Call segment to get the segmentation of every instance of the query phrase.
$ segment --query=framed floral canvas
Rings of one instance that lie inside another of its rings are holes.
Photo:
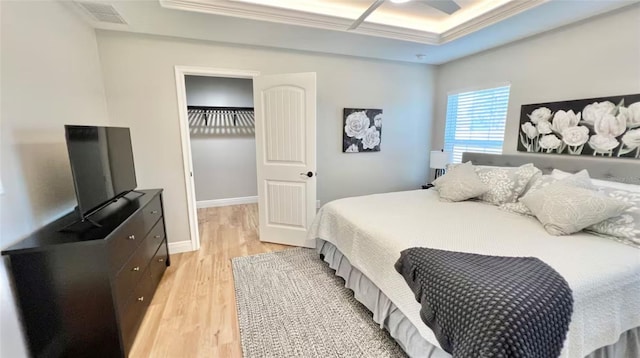
[[[368,152],[380,152],[382,123],[382,115],[383,111],[380,109],[364,109],[344,108],[343,147],[343,152],[347,153]]]
[[[522,105],[521,111],[518,147],[518,151],[529,152],[597,156],[640,159],[640,94],[627,95],[537,104]]]

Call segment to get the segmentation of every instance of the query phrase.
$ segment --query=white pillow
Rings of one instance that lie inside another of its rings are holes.
[[[553,169],[550,175],[555,178],[558,179],[563,179],[575,174],[567,172],[557,169]],[[585,171],[587,170],[582,170]]]
[[[629,184],[617,182],[602,180],[600,180],[592,179],[592,183],[598,187],[616,189],[623,190],[631,192],[640,192],[640,185]]]
[[[505,211],[524,215],[535,216],[523,202],[522,204],[522,199],[528,195],[548,186],[555,183],[562,183],[569,186],[573,186],[591,190],[596,190],[596,187],[591,184],[591,180],[586,169],[575,174],[559,179],[555,178],[551,175],[544,175],[533,178],[534,183],[529,185],[529,189],[523,195],[519,202],[513,203],[503,203],[499,208]]]
[[[490,189],[481,181],[471,162],[468,162],[449,169],[446,174],[438,178],[432,183],[440,195],[440,200],[455,202],[462,201],[477,197]]]
[[[582,230],[590,226],[619,215],[627,209],[630,205],[624,201],[608,197],[598,192],[561,183],[553,183],[544,188],[528,194],[521,200],[538,219],[543,225],[546,231],[553,235],[568,235]]]
[[[640,185],[630,184],[612,181],[605,180],[591,179],[592,183],[593,184],[599,187],[610,188],[618,189],[633,192],[640,192]],[[571,176],[572,174],[558,169],[554,169],[551,174],[554,178],[562,179],[568,176]]]

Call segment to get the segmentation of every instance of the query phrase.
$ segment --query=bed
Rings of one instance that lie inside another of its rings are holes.
[[[536,219],[503,211],[492,205],[475,201],[452,203],[440,202],[436,190],[416,190],[343,199],[329,203],[320,210],[308,234],[317,240],[319,253],[354,292],[355,297],[373,312],[373,319],[386,329],[411,357],[451,357],[439,347],[432,331],[421,321],[419,314],[420,306],[407,284],[393,267],[402,250],[412,247],[426,246],[437,249],[500,256],[535,256],[549,264],[564,277],[573,291],[574,309],[561,358],[640,357],[640,250],[588,233],[580,233],[568,236],[550,236]],[[547,158],[539,156],[521,155],[501,156],[465,153],[464,161],[470,160],[477,165],[513,166],[532,162],[546,173],[554,168],[572,172],[587,168],[592,178],[640,184],[640,164],[630,162],[560,157]]]

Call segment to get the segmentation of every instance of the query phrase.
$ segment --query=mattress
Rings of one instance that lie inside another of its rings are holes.
[[[355,298],[373,313],[373,320],[389,332],[391,336],[395,339],[411,358],[451,358],[451,355],[428,342],[419,334],[417,329],[407,318],[388,298],[385,294],[357,269],[353,267],[345,256],[331,243],[318,239],[316,249],[327,264],[334,270],[336,275],[344,279],[345,286],[353,291]],[[584,358],[635,358],[640,357],[640,326],[623,333],[615,344],[603,347],[589,354]]]
[[[582,233],[563,237],[549,236],[536,219],[501,211],[497,207],[479,202],[446,203],[439,201],[437,193],[431,189],[374,195],[337,200],[326,205],[320,210],[308,233],[311,238],[319,238],[332,244],[347,257],[351,265],[373,282],[409,320],[425,340],[435,346],[439,346],[433,333],[421,320],[419,314],[420,307],[408,286],[393,267],[403,249],[420,246],[455,251],[492,255],[537,257],[550,265],[564,277],[572,288],[574,297],[574,311],[562,357],[581,358],[601,347],[616,343],[622,333],[640,325],[640,250],[592,234]]]

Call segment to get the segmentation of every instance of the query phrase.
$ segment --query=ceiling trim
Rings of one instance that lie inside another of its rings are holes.
[[[236,1],[226,1],[206,2],[195,0],[159,0],[161,6],[168,9],[188,11],[287,24],[346,32],[354,20],[325,15],[272,7]],[[349,32],[365,35],[408,41],[430,45],[439,45],[456,39],[474,32],[539,5],[550,0],[527,0],[523,1],[515,0],[493,9],[479,16],[439,33],[365,22],[358,28]]]
[[[224,2],[206,3],[189,0],[160,0],[161,6],[168,9],[192,11],[203,13],[244,18],[248,19],[280,23],[346,32],[353,20],[323,15],[257,5],[239,2]],[[379,24],[363,23],[359,28],[348,32],[393,39],[409,41],[432,45],[439,44],[440,36],[434,33]]]
[[[490,11],[472,19],[460,25],[452,27],[440,34],[440,43],[445,43],[457,39],[494,24],[525,11],[549,1],[550,0],[528,0],[523,2],[517,1],[512,1],[496,8]]]
[[[349,31],[350,32],[366,35],[381,37],[399,40],[410,41],[430,45],[436,45],[441,43],[441,37],[439,34],[435,33],[417,30],[370,23],[364,22],[357,29]]]

